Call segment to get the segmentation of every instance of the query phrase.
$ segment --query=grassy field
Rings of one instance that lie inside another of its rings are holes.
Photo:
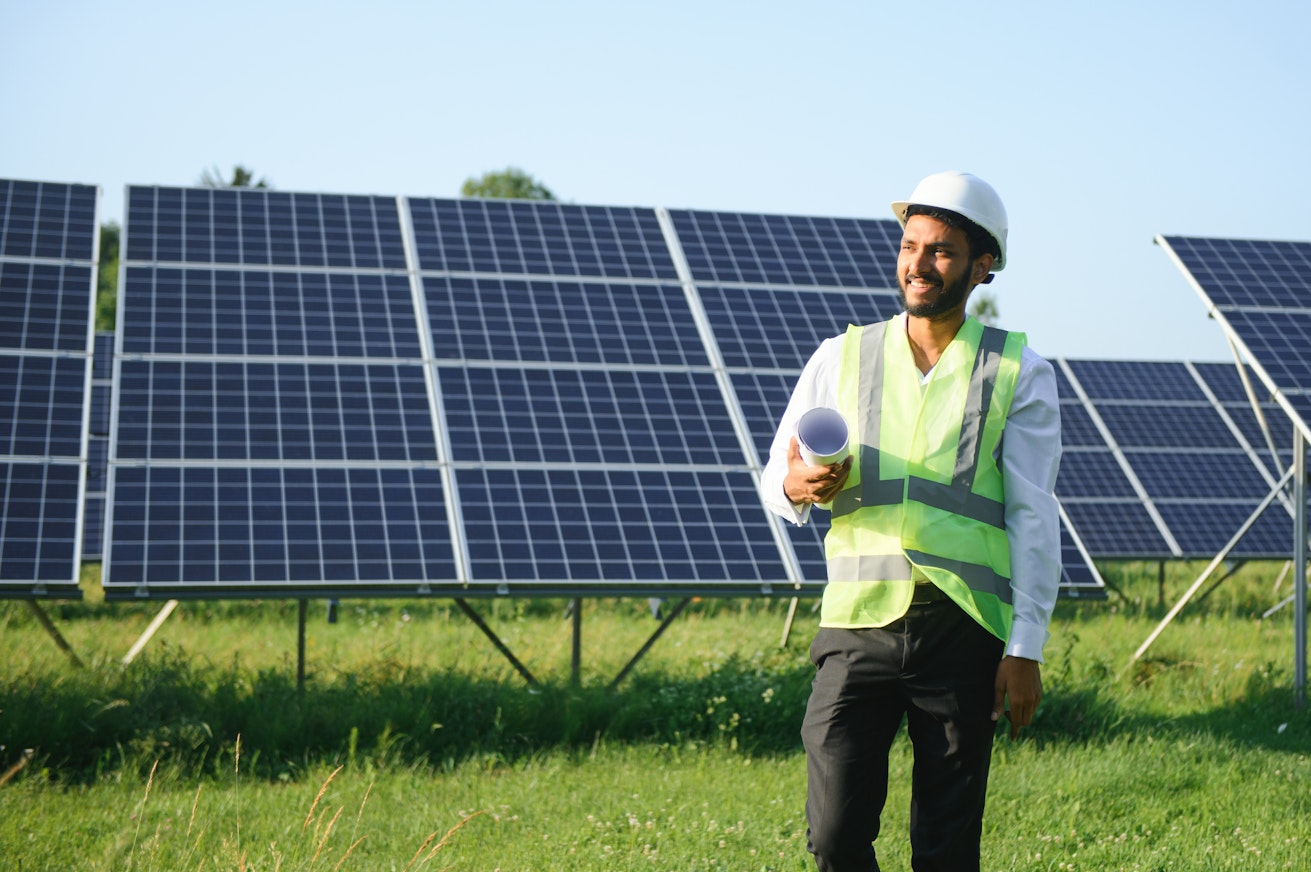
[[[542,682],[531,689],[458,610],[443,601],[345,601],[331,625],[318,601],[309,610],[306,687],[297,690],[295,603],[183,603],[139,659],[126,668],[118,662],[159,607],[89,600],[46,607],[87,667],[75,670],[20,602],[0,604],[0,773],[31,757],[0,786],[0,858],[5,869],[415,870],[813,869],[804,847],[804,764],[797,733],[812,673],[805,652],[816,619],[803,601],[788,648],[779,647],[786,602],[704,601],[685,612],[616,691],[605,687],[656,627],[644,600],[583,603],[581,681],[570,681],[571,624],[557,601],[477,603],[486,619]],[[1154,565],[1109,567],[1108,577],[1123,596],[1059,604],[1045,669],[1046,696],[1036,724],[1017,742],[998,736],[983,849],[985,869],[1174,870],[1311,868],[1306,822],[1311,809],[1311,712],[1292,703],[1292,609],[1261,617],[1289,588],[1273,589],[1280,566],[1250,564],[1175,621],[1136,665],[1129,658],[1163,615]],[[886,869],[905,870],[910,755],[904,741],[894,751],[894,781],[879,847]],[[1201,567],[1171,567],[1166,600],[1178,596]]]

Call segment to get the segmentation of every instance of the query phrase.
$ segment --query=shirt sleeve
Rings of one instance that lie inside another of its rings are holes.
[[[1054,490],[1061,454],[1060,417],[1055,373],[1051,364],[1026,347],[1010,413],[1004,428],[999,461],[1003,477],[1006,504],[1005,515],[1011,557],[1013,608],[1013,623],[1005,653],[1042,662],[1042,650],[1049,636],[1048,626],[1058,593],[1060,573],[1060,539],[1059,516]]]
[[[761,475],[761,496],[766,509],[800,526],[809,520],[810,504],[793,505],[787,498],[783,488],[783,482],[788,470],[788,455],[791,437],[795,435],[797,421],[804,413],[817,406],[836,408],[838,370],[840,366],[843,336],[836,336],[825,340],[810,358],[796,384],[787,407],[782,416],[771,445],[768,461]]]

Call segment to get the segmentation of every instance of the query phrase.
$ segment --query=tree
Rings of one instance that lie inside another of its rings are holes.
[[[994,295],[985,291],[979,291],[972,295],[973,299],[970,309],[970,314],[985,326],[996,326],[1000,316],[998,304]]]
[[[515,167],[508,167],[504,171],[484,173],[480,178],[469,177],[463,184],[460,195],[467,197],[522,199],[552,201],[556,199],[553,193],[544,185],[525,172]]]
[[[100,247],[96,294],[95,327],[96,331],[111,331],[115,329],[117,280],[119,268],[120,228],[116,222],[110,221],[100,226]]]
[[[203,187],[214,188],[232,187],[243,188],[258,188],[263,189],[272,187],[266,178],[261,178],[256,181],[254,172],[238,163],[234,167],[231,180],[225,180],[222,171],[216,166],[203,172],[199,180],[199,185]]]

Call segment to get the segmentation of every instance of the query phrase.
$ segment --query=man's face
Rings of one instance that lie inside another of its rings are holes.
[[[914,215],[906,221],[898,259],[897,274],[902,305],[912,317],[935,319],[962,309],[971,290],[987,273],[990,258],[986,255],[971,262],[968,239],[963,230],[951,227],[927,215]]]

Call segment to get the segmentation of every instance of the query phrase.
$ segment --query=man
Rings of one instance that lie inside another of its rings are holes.
[[[892,204],[904,231],[896,271],[905,312],[890,321],[849,330],[822,343],[804,369],[778,428],[760,487],[767,507],[796,523],[805,523],[815,503],[832,509],[832,525],[825,542],[829,576],[811,656],[817,668],[802,730],[808,765],[808,846],[821,870],[879,870],[874,844],[887,791],[889,748],[904,718],[914,753],[910,839],[915,872],[978,870],[983,809],[995,722],[1006,715],[1012,740],[1030,723],[1041,698],[1040,662],[1059,579],[1059,525],[1053,489],[1061,453],[1054,369],[1028,348],[1022,335],[984,327],[965,313],[970,292],[1006,265],[1007,218],[1001,199],[989,185],[971,174],[948,172],[925,177],[907,201]],[[803,459],[794,430],[800,415],[819,405],[836,409],[849,423],[851,455],[840,463],[813,467]]]

